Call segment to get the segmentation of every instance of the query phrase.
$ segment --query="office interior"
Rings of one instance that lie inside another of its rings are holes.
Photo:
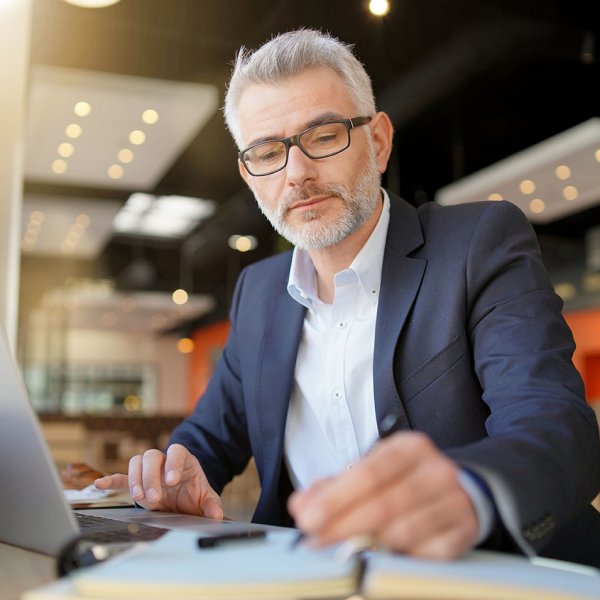
[[[379,108],[389,113],[395,126],[394,150],[383,184],[413,204],[506,199],[521,207],[536,230],[545,262],[577,344],[575,362],[586,383],[588,401],[600,413],[600,110],[598,37],[600,4],[597,0],[426,0],[390,0],[387,14],[378,15],[368,0],[249,0],[123,0],[102,8],[81,7],[65,0],[0,0],[0,120],[4,133],[0,141],[0,280],[5,291],[0,300],[1,317],[58,468],[72,462],[85,462],[104,472],[125,471],[130,455],[165,444],[172,427],[191,410],[206,384],[228,334],[228,308],[236,277],[246,265],[289,247],[269,226],[239,176],[236,151],[223,122],[221,107],[232,60],[241,44],[252,49],[278,31],[316,26],[352,44],[372,77]],[[225,491],[226,512],[236,518],[250,518],[259,483],[251,467]]]

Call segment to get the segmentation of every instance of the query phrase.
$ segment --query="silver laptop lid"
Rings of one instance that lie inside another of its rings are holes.
[[[71,510],[64,497],[57,473],[46,444],[36,415],[31,406],[17,366],[8,347],[4,332],[0,329],[0,529],[0,541],[55,556],[67,540],[79,532]]]

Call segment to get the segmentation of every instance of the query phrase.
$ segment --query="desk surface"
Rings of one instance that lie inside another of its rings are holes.
[[[26,590],[56,579],[55,566],[55,559],[51,557],[6,544],[0,542],[0,599],[5,600],[18,600],[21,593]]]

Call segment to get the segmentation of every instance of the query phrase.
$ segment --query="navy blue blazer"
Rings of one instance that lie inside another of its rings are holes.
[[[573,338],[561,314],[562,304],[549,282],[533,230],[520,210],[507,202],[485,202],[446,207],[428,203],[416,209],[392,194],[376,324],[373,379],[377,422],[392,411],[402,414],[404,428],[424,431],[452,459],[484,480],[493,494],[499,515],[512,543],[524,551],[552,548],[551,539],[560,541],[554,555],[572,559],[582,538],[590,537],[591,501],[600,489],[600,451],[597,422],[584,397],[582,381],[572,364]],[[240,274],[232,303],[230,336],[210,383],[191,416],[174,431],[171,441],[184,444],[200,461],[212,486],[219,492],[228,481],[243,470],[252,455],[255,459],[262,489],[254,517],[258,523],[288,524],[285,501],[290,489],[283,458],[284,431],[305,310],[286,293],[291,257],[290,251],[251,265]],[[578,540],[565,542],[560,531],[566,523],[574,531],[573,522],[580,522]],[[596,525],[600,545],[600,525]]]

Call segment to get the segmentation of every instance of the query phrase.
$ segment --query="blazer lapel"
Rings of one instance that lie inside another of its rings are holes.
[[[393,370],[394,354],[401,330],[416,296],[423,277],[426,265],[426,260],[412,258],[407,255],[424,243],[421,226],[415,209],[393,194],[389,194],[391,202],[390,211],[390,218],[382,270],[381,285],[376,325],[373,374],[376,415],[378,424],[390,413],[395,413],[401,419],[401,428],[410,428],[410,424],[395,384]]]
[[[282,463],[284,435],[288,409],[293,383],[296,358],[306,309],[295,301],[285,291],[272,299],[270,310],[270,317],[262,340],[257,363],[257,376],[255,402],[265,469],[263,477],[277,481],[279,477],[279,470]]]

